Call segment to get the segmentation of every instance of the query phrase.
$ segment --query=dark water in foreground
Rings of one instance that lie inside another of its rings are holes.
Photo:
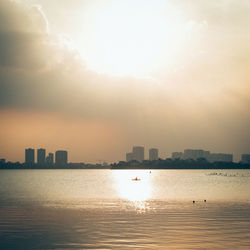
[[[31,170],[2,170],[0,174],[0,249],[7,249],[250,249],[250,170],[154,170],[150,173],[146,170],[135,171],[131,170]],[[142,181],[132,181],[137,175]],[[192,200],[197,200],[193,205]]]

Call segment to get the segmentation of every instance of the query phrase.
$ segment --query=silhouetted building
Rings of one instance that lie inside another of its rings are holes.
[[[203,154],[203,158],[205,158],[208,162],[210,155],[210,151],[204,151]]]
[[[182,159],[183,155],[183,153],[181,152],[173,152],[172,155],[172,159]]]
[[[231,154],[214,153],[213,153],[211,155],[210,153],[209,160],[211,162],[232,162],[233,160],[233,155]]]
[[[158,160],[158,149],[154,148],[150,148],[152,149],[149,149],[149,160],[151,161]]]
[[[59,150],[60,151],[56,151],[55,156],[55,163],[58,165],[66,165],[68,160],[68,155],[67,151]]]
[[[7,161],[3,158],[0,159],[0,164],[5,164],[6,162]]]
[[[25,163],[30,163],[28,164],[33,163],[35,162],[35,150],[30,148],[26,149],[25,150]]]
[[[144,147],[139,146],[135,146],[134,148],[133,146],[133,159],[138,161],[141,162],[144,160]]]
[[[37,163],[41,165],[44,165],[45,164],[46,150],[41,148],[37,150]]]
[[[130,153],[126,153],[126,161],[128,162],[133,160],[134,159],[133,154],[132,152],[128,152]]]
[[[54,163],[54,154],[53,153],[49,153],[47,157],[46,158],[46,164],[51,165],[55,164]]]
[[[250,164],[250,154],[242,154],[241,157],[241,162],[244,163]]]
[[[184,160],[191,159],[196,160],[200,158],[206,158],[204,159],[208,160],[210,156],[210,152],[208,151],[206,151],[198,149],[187,149],[185,150],[184,151],[183,158]]]

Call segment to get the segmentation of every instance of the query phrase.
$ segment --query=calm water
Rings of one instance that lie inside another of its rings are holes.
[[[151,174],[148,170],[18,170],[0,170],[0,249],[7,249],[167,249],[250,249],[250,170],[152,170]],[[140,182],[131,180],[136,177],[140,178]]]

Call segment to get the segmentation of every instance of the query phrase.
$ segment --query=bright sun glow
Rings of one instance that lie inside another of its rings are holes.
[[[83,55],[89,68],[101,73],[106,73],[114,75],[122,75],[149,76],[151,72],[159,66],[166,65],[173,63],[174,58],[182,46],[182,42],[179,24],[182,15],[171,5],[167,1],[161,0],[112,0],[107,2],[102,7],[91,11],[89,15],[96,16],[92,26],[92,31],[87,47],[79,49]]]
[[[152,183],[151,179],[152,177],[148,170],[141,170],[135,171],[137,170],[121,170],[123,171],[118,170],[116,171],[112,171],[112,173],[114,180],[116,186],[115,187],[119,194],[121,198],[136,202],[137,201],[144,201],[151,198],[152,192]],[[136,177],[140,179],[139,181],[133,181],[132,179],[136,178]]]

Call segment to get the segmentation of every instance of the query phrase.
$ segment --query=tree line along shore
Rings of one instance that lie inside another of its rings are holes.
[[[146,160],[140,162],[133,160],[129,162],[121,161],[117,163],[105,164],[92,164],[78,163],[56,164],[41,164],[33,163],[31,164],[15,162],[8,162],[0,163],[0,169],[110,169],[114,170],[125,169],[250,169],[250,163],[234,162],[209,162],[204,159],[191,160],[173,159],[160,159],[152,161]]]

